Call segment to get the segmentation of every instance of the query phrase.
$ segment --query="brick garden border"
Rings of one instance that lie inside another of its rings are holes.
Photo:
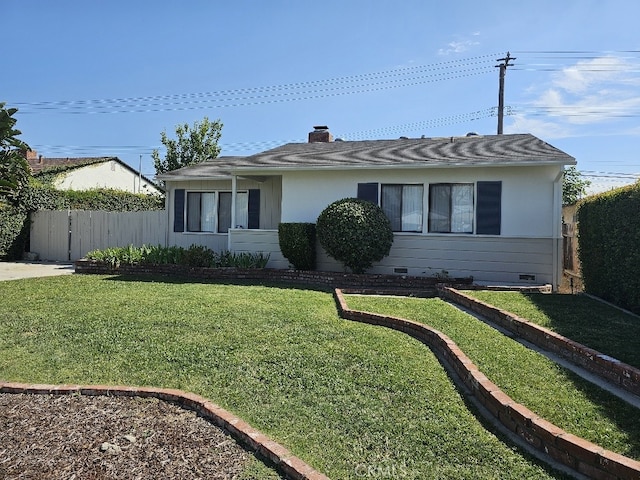
[[[631,393],[640,396],[640,370],[634,367],[570,339],[509,312],[498,308],[465,294],[459,290],[451,287],[441,286],[438,291],[440,297],[462,306],[478,314],[503,328],[528,341],[546,350],[554,353]]]
[[[262,269],[216,268],[194,267],[170,264],[166,265],[153,265],[145,264],[123,265],[114,268],[108,264],[90,260],[82,259],[75,262],[75,272],[81,274],[134,275],[157,275],[178,278],[182,277],[191,279],[225,281],[244,281],[273,283],[315,287],[330,290],[337,287],[377,289],[377,291],[387,293],[395,291],[402,291],[405,295],[408,289],[413,293],[422,291],[436,296],[436,286],[444,281],[435,277],[379,274],[357,274],[337,272],[292,270],[293,269]],[[459,285],[472,285],[472,278],[453,278],[445,283]]]
[[[349,309],[342,293],[352,293],[348,290],[335,289],[334,294],[340,318],[386,327],[403,332],[427,345],[441,362],[452,372],[454,381],[459,381],[484,408],[507,429],[520,437],[526,444],[572,470],[589,477],[607,480],[628,480],[640,478],[640,462],[608,450],[567,432],[538,416],[521,404],[517,403],[492,383],[448,336],[424,324],[402,318],[359,311]]]
[[[146,387],[94,385],[53,385],[0,382],[0,393],[47,394],[51,395],[74,394],[94,396],[102,395],[106,396],[151,397],[176,404],[183,408],[194,411],[201,416],[224,430],[239,443],[259,457],[268,461],[286,478],[292,480],[330,480],[327,476],[317,471],[277,443],[236,416],[219,406],[198,395],[180,390]]]

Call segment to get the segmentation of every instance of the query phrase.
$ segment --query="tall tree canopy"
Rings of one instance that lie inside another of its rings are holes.
[[[570,205],[574,204],[586,194],[586,188],[592,183],[588,180],[583,179],[582,174],[577,170],[575,166],[572,166],[564,170],[563,183],[563,205]]]
[[[0,196],[6,200],[12,201],[16,200],[20,192],[28,183],[30,175],[30,169],[25,157],[25,153],[30,147],[24,142],[15,137],[22,133],[14,128],[17,121],[13,116],[18,110],[15,108],[5,108],[5,103],[0,101]]]
[[[212,122],[205,116],[202,122],[194,122],[192,127],[185,123],[176,126],[176,139],[169,139],[165,130],[161,134],[161,141],[166,149],[166,156],[162,159],[157,149],[152,152],[156,173],[160,174],[194,164],[200,163],[206,160],[218,157],[220,150],[218,143],[223,125],[218,119]]]

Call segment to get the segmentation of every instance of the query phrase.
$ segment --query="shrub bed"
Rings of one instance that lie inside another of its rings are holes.
[[[143,245],[139,247],[131,245],[124,247],[118,247],[92,251],[87,253],[86,258],[109,265],[112,269],[124,265],[146,264],[151,265],[181,265],[191,267],[222,268],[241,268],[245,269],[260,268],[265,268],[269,259],[269,254],[244,252],[236,253],[227,251],[219,253],[200,245],[193,245],[186,249],[174,246],[168,247]]]

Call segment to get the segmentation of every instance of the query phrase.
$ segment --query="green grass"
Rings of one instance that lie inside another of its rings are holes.
[[[552,478],[556,475],[501,441],[474,417],[432,353],[424,345],[398,332],[339,319],[330,293],[281,288],[172,282],[161,279],[141,279],[94,276],[62,276],[0,283],[0,379],[44,383],[95,383],[148,385],[177,388],[203,395],[245,419],[331,478],[397,478],[430,479]],[[268,478],[264,470],[255,469],[246,478]]]
[[[512,398],[537,414],[569,432],[589,440],[605,448],[640,460],[640,416],[635,408],[557,365],[540,354],[528,349],[482,322],[439,299],[421,299],[347,296],[349,308],[402,317],[424,323],[446,334],[462,349],[484,374]]]
[[[467,291],[466,294],[518,315],[528,320],[640,369],[640,318],[630,315],[584,295],[553,295],[533,293],[484,291]]]

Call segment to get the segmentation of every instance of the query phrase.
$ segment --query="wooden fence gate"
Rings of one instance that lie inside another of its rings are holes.
[[[167,216],[165,211],[117,212],[75,210],[59,211],[43,210],[33,213],[30,235],[30,251],[38,254],[41,260],[54,261],[74,261],[84,257],[91,250],[125,246],[132,244],[136,246],[146,245],[167,245]]]

